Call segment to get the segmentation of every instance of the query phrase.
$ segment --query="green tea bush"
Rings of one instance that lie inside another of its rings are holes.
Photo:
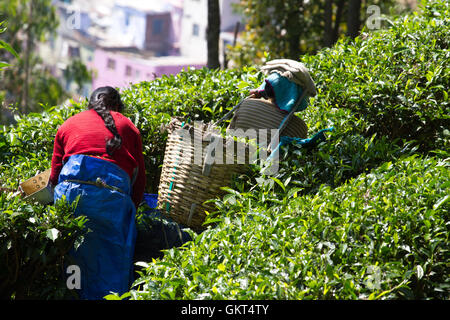
[[[307,122],[310,135],[323,128],[336,127],[327,140],[311,150],[292,145],[282,148],[279,171],[273,176],[263,176],[257,166],[235,181],[223,199],[213,199],[218,209],[208,215],[208,230],[198,235],[191,233],[194,240],[180,248],[165,251],[164,257],[141,263],[145,267],[130,294],[133,299],[171,298],[230,299],[405,298],[448,298],[448,150],[448,17],[448,2],[431,0],[422,13],[397,18],[389,29],[365,34],[353,41],[341,41],[335,47],[301,58],[310,69],[319,91],[306,110],[297,114]],[[16,117],[17,125],[0,127],[0,182],[2,189],[0,212],[1,261],[8,261],[15,234],[30,234],[30,251],[55,250],[58,239],[64,242],[64,248],[75,241],[82,221],[71,221],[67,210],[57,206],[41,207],[35,204],[25,204],[15,193],[2,190],[17,190],[20,182],[49,167],[57,127],[69,117],[86,108],[86,100],[68,106],[44,107],[43,112]],[[142,134],[148,181],[147,192],[157,193],[167,134],[162,129],[174,117],[209,122],[220,118],[262,82],[264,76],[252,66],[241,70],[187,70],[175,76],[167,76],[133,85],[121,91],[126,108],[125,114],[136,124]],[[46,298],[66,295],[53,271],[35,278],[27,271],[23,271],[19,281],[13,268],[2,268],[2,279],[17,279],[1,292],[4,296],[22,297],[39,295],[34,286],[25,288],[21,285],[29,279],[42,279],[41,287],[50,288],[39,296]],[[65,250],[58,249],[56,253],[45,254],[48,271],[60,269]],[[44,261],[26,259],[22,271],[34,264],[40,269]],[[60,232],[54,242],[46,234],[53,228]],[[43,221],[48,217],[54,218],[51,225]]]
[[[39,171],[43,171],[49,168],[53,149],[53,142],[57,127],[69,116],[79,111],[79,107],[75,106],[70,108],[48,108],[42,113],[35,113],[24,116],[16,116],[17,125],[13,126],[4,126],[0,131],[0,189],[0,298],[5,299],[59,299],[71,297],[73,292],[68,290],[64,281],[65,266],[68,262],[66,255],[74,243],[82,241],[85,219],[81,217],[74,219],[72,215],[74,209],[62,202],[47,206],[40,205],[36,203],[26,202],[17,190],[20,183],[33,176]]]
[[[74,219],[72,215],[75,206],[69,206],[63,201],[58,202],[53,206],[44,206],[25,202],[17,195],[2,193],[0,197],[0,295],[1,299],[59,299],[71,297],[71,293],[67,288],[64,280],[65,268],[69,261],[63,258],[75,242],[80,243],[84,232],[83,226],[86,220],[83,216]]]
[[[449,174],[449,162],[412,156],[393,163],[387,162],[370,173],[362,175],[335,189],[323,185],[315,195],[294,197],[266,210],[256,198],[261,194],[231,192],[235,200],[225,199],[219,225],[197,236],[194,241],[181,248],[167,251],[163,260],[149,262],[145,273],[136,283],[137,289],[130,293],[136,299],[336,299],[449,298],[448,260]]]
[[[448,147],[450,121],[449,117],[450,111],[448,92],[450,81],[450,53],[449,49],[450,39],[450,4],[446,1],[428,1],[422,12],[397,18],[387,30],[371,31],[363,34],[354,40],[341,40],[335,47],[320,51],[317,55],[305,57],[302,59],[310,68],[318,84],[320,93],[316,99],[319,106],[324,104],[337,108],[347,109],[366,121],[367,127],[361,128],[367,137],[374,133],[394,139],[416,140],[423,150]]]
[[[209,214],[207,222],[211,227],[180,249],[169,249],[162,260],[149,261],[130,294],[133,299],[406,299],[449,299],[448,264],[448,219],[449,215],[448,126],[448,3],[444,1],[429,1],[422,13],[397,18],[389,29],[362,35],[353,42],[346,40],[316,55],[302,58],[310,69],[317,84],[319,94],[311,102],[311,106],[299,115],[307,122],[311,133],[333,125],[336,131],[313,151],[291,145],[283,148],[279,171],[275,176],[267,177],[260,174],[258,167],[238,180],[223,199],[215,199],[218,211]],[[416,151],[428,152],[436,158],[418,156]]]
[[[69,106],[51,107],[44,107],[43,113],[32,113],[25,115],[15,115],[16,125],[4,126],[0,128],[0,183],[3,187],[7,187],[14,190],[18,189],[19,183],[35,175],[37,171],[43,171],[50,168],[51,159],[53,150],[53,144],[57,129],[67,118],[82,110],[82,105],[75,103]]]

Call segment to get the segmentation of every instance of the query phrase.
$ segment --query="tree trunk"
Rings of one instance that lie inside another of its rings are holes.
[[[347,21],[347,36],[354,38],[358,36],[359,34],[361,22],[360,20],[361,6],[361,0],[349,0],[348,12]]]
[[[333,44],[333,27],[332,23],[333,17],[332,6],[333,8],[333,0],[325,0],[324,17],[325,24],[324,31],[324,46],[327,47],[331,47]]]
[[[220,18],[220,9],[219,0],[208,0],[208,15],[207,38],[207,68],[213,69],[220,68],[219,55],[220,26],[221,23]]]
[[[286,33],[288,48],[288,58],[295,60],[299,59],[302,52],[300,45],[300,41],[302,36],[304,25],[302,19],[303,12],[299,10],[303,7],[303,1],[300,1],[297,10],[291,10],[288,15],[286,26],[287,34]]]
[[[333,44],[336,43],[339,37],[339,32],[341,20],[343,14],[345,2],[345,0],[339,0],[337,4],[337,8],[335,22],[333,32],[333,37],[332,35],[333,40]]]

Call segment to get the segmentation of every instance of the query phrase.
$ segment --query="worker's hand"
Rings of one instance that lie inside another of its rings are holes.
[[[261,95],[260,94],[258,90],[259,89],[251,89],[249,93],[249,98],[260,98]]]

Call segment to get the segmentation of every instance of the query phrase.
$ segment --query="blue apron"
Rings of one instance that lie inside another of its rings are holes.
[[[68,255],[75,261],[70,264],[76,264],[81,270],[81,287],[79,294],[81,299],[98,300],[114,291],[121,295],[129,290],[133,280],[133,260],[136,237],[135,207],[130,196],[131,192],[130,178],[126,172],[113,163],[97,158],[84,155],[72,155],[63,167],[59,176],[58,184],[54,191],[54,199],[59,200],[64,194],[69,204],[81,195],[74,216],[85,215],[89,219],[85,225],[90,230],[85,236],[83,243],[76,249],[72,248]]]

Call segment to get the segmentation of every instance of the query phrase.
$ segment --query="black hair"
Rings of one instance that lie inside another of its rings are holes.
[[[107,86],[98,88],[92,93],[88,105],[88,109],[92,109],[96,111],[98,115],[102,118],[104,122],[106,127],[114,136],[113,138],[106,141],[106,151],[108,155],[112,156],[115,150],[119,149],[122,144],[122,139],[118,132],[113,118],[110,111],[122,112],[124,106],[121,100],[120,95],[117,90],[111,87]]]

